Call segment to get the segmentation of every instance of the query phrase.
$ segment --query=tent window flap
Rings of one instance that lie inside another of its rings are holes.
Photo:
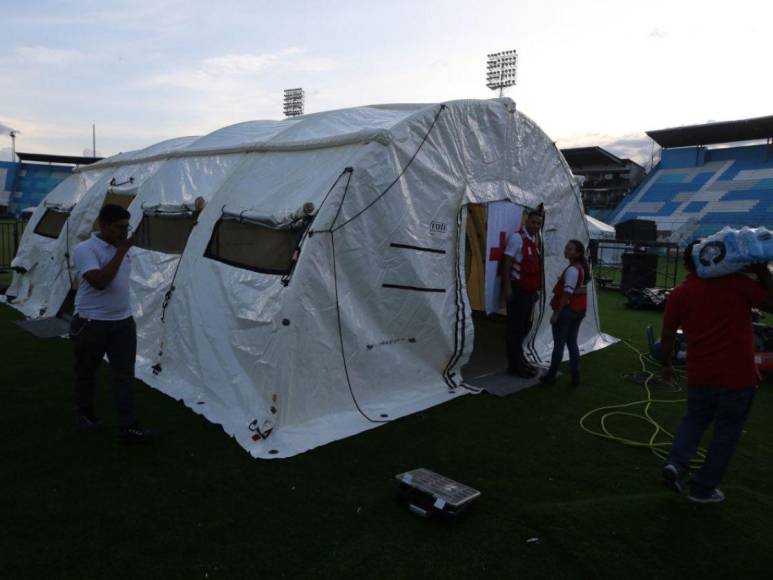
[[[118,194],[108,190],[101,207],[109,204],[112,205],[117,205],[125,209],[127,209],[135,198],[135,194]],[[99,221],[97,217],[92,227],[92,232],[96,232],[99,231]]]
[[[303,227],[288,229],[274,229],[246,221],[221,218],[215,226],[204,256],[233,266],[267,274],[286,275],[291,271],[293,255],[303,232]]]
[[[189,213],[176,215],[160,215],[144,214],[134,236],[136,246],[145,249],[170,254],[182,254],[195,222],[193,215]]]
[[[55,209],[48,208],[45,213],[38,223],[35,228],[34,233],[42,236],[55,239],[58,238],[69,216],[69,212],[60,211]]]

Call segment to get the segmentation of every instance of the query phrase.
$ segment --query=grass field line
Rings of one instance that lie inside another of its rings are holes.
[[[753,497],[762,503],[767,507],[773,509],[773,496],[765,494],[742,485],[736,484],[732,484],[734,485],[722,486],[724,490],[739,491]]]
[[[677,497],[673,491],[664,490],[659,492],[654,492],[614,495],[606,495],[573,500],[535,503],[519,510],[526,513],[533,512],[541,512],[558,508],[572,508],[577,507],[608,504],[610,505],[634,502],[638,500],[646,500],[672,498]],[[732,501],[733,492],[738,492],[751,496],[768,508],[773,510],[773,497],[759,492],[742,485],[733,484],[722,487]],[[685,501],[687,496],[682,496]]]
[[[524,512],[541,512],[549,509],[560,508],[568,508],[601,504],[612,504],[629,503],[639,500],[645,500],[667,498],[675,497],[674,491],[664,490],[657,492],[653,492],[613,495],[605,495],[573,500],[534,503],[520,510]],[[655,472],[657,476],[657,470]]]

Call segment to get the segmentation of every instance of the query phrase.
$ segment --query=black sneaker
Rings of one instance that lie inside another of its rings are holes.
[[[156,431],[142,427],[137,423],[130,426],[120,428],[119,433],[119,440],[125,443],[148,443],[154,441],[158,435]]]
[[[93,413],[82,413],[77,416],[77,426],[80,431],[87,432],[93,432],[101,430],[102,424],[100,420]]]
[[[534,378],[538,375],[538,371],[532,367],[528,366],[520,366],[513,369],[508,369],[508,373],[509,375],[527,379]]]
[[[673,463],[668,462],[663,466],[662,473],[664,483],[668,488],[678,493],[682,493],[684,480],[685,480],[686,474],[680,467]]]
[[[556,383],[556,375],[550,372],[549,372],[539,378],[539,383],[545,385],[552,385]]]
[[[707,496],[702,496],[694,495],[691,492],[688,496],[688,500],[694,503],[700,504],[713,503],[719,503],[725,500],[725,495],[720,489],[716,488]]]

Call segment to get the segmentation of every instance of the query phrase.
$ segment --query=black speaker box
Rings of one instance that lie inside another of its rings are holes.
[[[630,240],[635,241],[648,241],[655,242],[657,239],[657,227],[656,222],[649,220],[632,219],[615,225],[616,236],[616,240],[621,240],[626,241]]]
[[[623,291],[627,290],[631,288],[650,288],[656,286],[657,276],[658,254],[634,253],[626,253],[622,255],[622,276],[620,286]]]

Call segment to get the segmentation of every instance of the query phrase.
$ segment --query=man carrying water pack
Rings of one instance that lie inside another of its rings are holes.
[[[760,377],[754,359],[751,309],[756,306],[773,313],[773,280],[766,264],[755,264],[746,269],[757,276],[758,282],[743,274],[735,274],[714,278],[698,278],[693,258],[693,249],[698,242],[694,242],[685,249],[684,262],[689,273],[685,281],[670,293],[665,309],[661,342],[663,361],[662,375],[668,381],[673,377],[672,356],[677,329],[681,326],[687,337],[688,400],[686,413],[678,427],[670,453],[662,472],[666,486],[680,493],[686,481],[689,488],[688,499],[695,503],[714,503],[723,501],[725,496],[717,487],[725,474],[746,422]],[[703,466],[687,481],[690,465],[705,431],[713,421],[714,434]]]

